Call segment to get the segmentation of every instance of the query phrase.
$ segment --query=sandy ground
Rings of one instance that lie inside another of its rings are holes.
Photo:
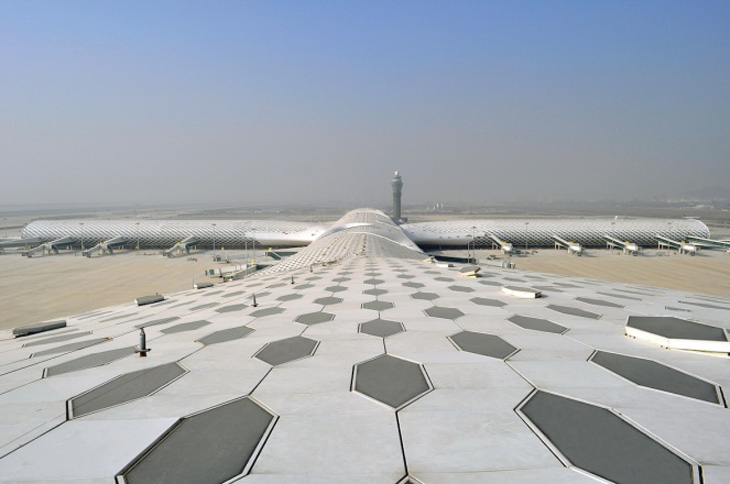
[[[512,258],[517,271],[531,271],[590,278],[626,283],[660,287],[691,292],[722,296],[730,298],[730,255],[720,251],[704,251],[695,256],[680,255],[673,251],[644,250],[640,255],[635,256],[621,255],[620,251],[596,250],[587,249],[585,255],[579,257],[567,255],[566,251],[539,250],[537,254],[526,256],[517,256]],[[484,256],[498,253],[493,251],[478,251]]]
[[[193,275],[196,282],[208,281],[218,283],[221,279],[204,276],[205,269],[217,267],[211,255],[203,253],[194,254],[191,261],[185,256],[167,259],[152,251],[140,251],[88,258],[72,253],[65,253],[28,259],[16,254],[0,254],[0,329],[12,328],[50,319],[55,319],[113,305],[131,302],[137,297],[156,293],[167,294],[192,288]]]
[[[205,276],[203,271],[218,266],[207,252],[191,254],[192,260],[185,256],[169,259],[151,251],[117,253],[111,256],[87,258],[69,253],[27,259],[16,253],[0,255],[0,329],[11,328],[89,311],[117,304],[130,302],[137,297],[154,293],[167,294],[192,288],[192,280],[219,283],[221,279]],[[694,257],[678,255],[669,251],[646,250],[641,255],[634,257],[604,250],[590,250],[582,257],[569,256],[565,251],[539,250],[537,254],[512,257],[518,272],[523,270],[599,279],[730,297],[730,255],[720,251],[705,251]],[[498,251],[479,250],[480,261],[485,261],[488,255],[500,256]],[[465,255],[464,251],[453,251],[454,255]]]

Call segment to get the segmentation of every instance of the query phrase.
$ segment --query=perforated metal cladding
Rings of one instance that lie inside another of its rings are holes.
[[[641,245],[652,246],[656,244],[656,235],[676,240],[682,240],[688,237],[709,237],[709,230],[705,224],[698,220],[684,219],[669,220],[665,219],[507,219],[503,220],[485,220],[443,221],[406,224],[401,226],[408,236],[419,245],[463,245],[468,241],[475,240],[478,246],[492,246],[491,234],[513,244],[537,247],[552,247],[554,243],[553,234],[566,240],[579,243],[587,247],[605,247],[604,234],[620,240],[627,240]]]
[[[656,244],[656,234],[676,241],[692,237],[708,238],[710,234],[705,224],[697,220],[633,219],[531,219],[443,221],[396,225],[382,212],[374,210],[361,210],[348,213],[327,231],[323,226],[306,223],[269,220],[93,220],[87,219],[34,221],[24,228],[22,238],[39,238],[45,241],[66,237],[82,240],[87,245],[120,236],[128,239],[129,243],[149,247],[168,247],[190,236],[199,237],[201,245],[213,245],[240,249],[255,241],[263,245],[306,245],[322,236],[331,242],[329,236],[344,232],[376,235],[400,245],[402,249],[418,249],[414,243],[422,245],[463,245],[472,240],[479,246],[492,246],[491,235],[514,244],[533,246],[553,246],[553,235],[591,247],[605,247],[604,235],[648,246]],[[398,250],[382,255],[408,256]],[[347,236],[345,245],[350,246],[351,239]],[[343,250],[333,246],[334,253]]]
[[[422,260],[426,255],[382,212],[371,210],[358,210],[347,214],[333,225],[323,236],[295,255],[265,271],[266,272],[281,272],[306,267],[311,265],[338,261],[350,256],[366,254],[373,257],[392,257]]]
[[[265,220],[194,220],[166,221],[144,220],[137,221],[127,220],[43,220],[30,223],[23,229],[22,238],[36,237],[45,240],[52,240],[62,237],[71,237],[89,244],[111,239],[118,236],[124,236],[134,246],[138,239],[142,247],[165,247],[170,246],[190,236],[199,237],[201,245],[212,245],[214,241],[217,247],[242,248],[254,241],[263,245],[307,245],[324,231],[323,227],[306,223]]]

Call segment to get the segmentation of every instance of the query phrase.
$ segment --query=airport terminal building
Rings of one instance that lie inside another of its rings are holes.
[[[284,261],[242,279],[208,287],[138,298],[130,303],[95,310],[0,333],[0,483],[49,482],[195,484],[211,482],[251,484],[296,483],[426,484],[481,483],[616,483],[719,484],[730,479],[730,421],[725,391],[730,387],[728,321],[730,300],[643,286],[477,266],[433,263],[400,226],[380,211],[358,210],[348,213],[310,245]]]

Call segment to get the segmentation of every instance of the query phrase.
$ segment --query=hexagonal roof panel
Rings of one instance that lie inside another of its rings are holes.
[[[126,347],[88,355],[53,366],[46,368],[44,372],[44,377],[48,377],[60,374],[81,370],[98,366],[104,365],[122,358],[135,354],[135,347]]]
[[[413,288],[420,288],[424,287],[424,284],[416,282],[409,281],[402,284],[403,286]]]
[[[449,286],[449,290],[450,289],[457,292],[465,292],[469,293],[470,292],[474,292],[474,289],[470,287],[466,286],[457,285],[456,285]]]
[[[365,290],[364,289],[363,294],[377,296],[382,295],[388,293],[388,291],[384,289],[373,288],[375,289],[371,289]]]
[[[424,300],[432,300],[436,299],[440,297],[438,294],[430,292],[422,292],[420,291],[415,293],[411,294],[411,298],[415,299]]]
[[[324,297],[313,300],[314,304],[324,305],[324,306],[328,305],[332,305],[342,303],[343,299],[342,298],[334,297]]]
[[[673,484],[689,484],[694,482],[692,465],[606,408],[599,407],[561,396],[538,390],[519,410],[534,424],[541,433],[540,437],[547,441],[575,466],[609,481],[630,483],[639,482],[651,482]]]
[[[145,322],[135,325],[135,328],[139,329],[142,328],[146,328],[159,325],[166,324],[173,321],[180,319],[179,317],[167,317],[165,318],[158,319]]]
[[[199,342],[203,344],[208,345],[227,342],[243,338],[254,331],[254,330],[245,326],[237,327],[226,329],[212,333],[204,337],[197,340]]]
[[[267,308],[259,309],[250,313],[250,316],[255,317],[263,317],[278,314],[284,311],[284,308],[278,307],[269,307]]]
[[[359,330],[360,332],[383,338],[405,331],[405,329],[402,323],[394,321],[384,320],[379,318],[359,325]]]
[[[434,306],[423,311],[430,317],[438,318],[454,320],[465,315],[462,311],[456,308]]]
[[[713,384],[667,366],[655,361],[641,358],[602,351],[597,351],[590,360],[595,363],[639,385],[714,403],[720,403],[717,387]]]
[[[260,444],[271,430],[275,417],[255,401],[246,397],[186,417],[170,431],[166,433],[151,446],[150,451],[142,454],[128,465],[120,474],[128,483],[193,484],[208,482],[224,482],[248,472],[258,451]]]
[[[376,285],[384,283],[385,282],[381,279],[371,278],[363,281],[366,284],[372,285]]]
[[[422,366],[416,363],[390,355],[385,354],[368,361],[355,365],[355,374],[353,391],[360,393],[397,410],[405,406],[419,397],[431,391],[432,387],[426,376]]]
[[[480,297],[476,297],[469,300],[478,305],[496,307],[503,307],[507,305],[507,304],[499,300],[495,299]]]
[[[578,301],[588,304],[605,307],[619,308],[623,308],[624,306],[619,304],[604,300],[592,298],[580,297],[574,298]]]
[[[283,295],[277,298],[277,300],[282,301],[289,301],[298,299],[304,297],[300,294],[295,294],[297,293],[293,294],[289,294]]]
[[[367,309],[382,311],[393,308],[394,307],[394,303],[386,301],[374,300],[376,301],[370,301],[362,304],[362,308]]]
[[[581,309],[568,306],[549,304],[547,307],[552,310],[558,312],[569,315],[586,318],[595,319],[600,319],[601,315],[587,311]]]
[[[299,336],[289,338],[272,342],[267,344],[253,356],[273,366],[275,366],[297,360],[314,354],[319,341]]]
[[[344,286],[328,286],[330,287],[326,287],[325,290],[331,292],[335,293],[338,292],[346,291],[348,288]]]
[[[465,351],[485,356],[504,360],[518,351],[518,349],[498,336],[494,335],[469,331],[463,331],[449,337],[452,342],[463,351]]]
[[[72,352],[102,343],[108,342],[109,338],[96,338],[67,344],[32,353],[31,357],[38,357],[52,354]]]
[[[208,303],[195,306],[190,308],[190,311],[197,311],[210,308],[215,307],[219,305],[219,303],[213,302],[212,303]]]
[[[162,329],[161,332],[167,334],[171,334],[195,330],[200,328],[212,324],[208,321],[202,320],[197,320],[199,321],[194,321],[180,324],[166,328]]]
[[[335,314],[319,311],[315,312],[304,314],[297,316],[294,321],[304,324],[309,325],[317,324],[334,320]]]
[[[119,376],[102,385],[69,400],[69,414],[76,418],[98,411],[128,402],[142,397],[150,395],[185,374],[185,370],[175,362],[145,369]]]
[[[57,343],[74,339],[92,334],[92,332],[88,331],[79,332],[57,336],[49,337],[33,341],[23,344],[24,348],[53,343]]]
[[[509,318],[507,320],[525,329],[560,334],[564,333],[569,329],[545,319],[516,315]]]
[[[723,329],[675,317],[628,316],[627,326],[670,339],[698,340],[723,342],[728,341],[726,333]]]

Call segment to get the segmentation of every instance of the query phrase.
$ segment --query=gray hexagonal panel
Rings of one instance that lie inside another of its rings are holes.
[[[397,410],[421,396],[429,392],[432,388],[421,365],[389,355],[382,355],[374,359],[355,365],[355,379],[353,387],[354,391],[368,396]]]
[[[215,311],[219,313],[225,313],[230,312],[239,311],[248,307],[246,304],[236,304],[234,305],[226,306],[219,308],[218,307]]]
[[[714,304],[703,303],[699,302],[687,301],[677,301],[681,304],[689,305],[699,307],[711,309],[716,309],[721,310],[730,311],[730,307],[725,306],[721,306]]]
[[[463,331],[448,338],[463,351],[465,351],[485,356],[504,360],[513,354],[518,351],[518,349],[498,336],[494,335],[469,331]]]
[[[377,296],[382,295],[388,293],[388,291],[384,289],[373,288],[375,289],[371,289],[365,290],[364,289],[363,294]]]
[[[441,276],[439,277],[435,277],[434,280],[444,282],[453,282],[454,280],[453,278],[445,277]]]
[[[402,323],[394,321],[384,320],[379,318],[359,325],[359,330],[360,332],[384,338],[405,331],[405,329]]]
[[[283,295],[277,298],[277,300],[285,302],[285,301],[289,301],[298,299],[304,297],[300,294],[286,294],[288,295]]]
[[[102,343],[108,342],[110,340],[107,338],[96,338],[94,339],[71,343],[33,353],[31,356],[34,357],[43,356],[53,354],[69,352],[75,351]]]
[[[193,307],[190,308],[190,311],[196,311],[200,310],[207,309],[218,306],[219,304],[220,303],[211,302],[213,303],[208,303],[200,305]]]
[[[438,294],[430,292],[420,292],[420,291],[413,294],[411,294],[411,298],[421,300],[432,300],[436,299],[440,297]]]
[[[558,312],[568,315],[593,319],[597,319],[601,317],[601,315],[587,311],[577,308],[566,306],[549,304],[547,307],[552,310]]]
[[[180,324],[170,327],[162,329],[161,332],[167,334],[171,334],[195,330],[200,328],[212,324],[208,321],[200,320]]]
[[[702,324],[680,318],[670,317],[630,316],[629,317],[626,325],[646,332],[656,334],[671,339],[711,341],[727,341],[727,337],[723,329]]]
[[[315,305],[316,304],[322,305],[324,306],[337,304],[342,303],[343,299],[342,298],[334,297],[323,297],[317,299],[313,301]]]
[[[623,308],[624,306],[619,304],[604,300],[592,298],[581,297],[577,297],[576,300],[584,303],[597,306],[617,308]]]
[[[465,292],[467,293],[474,292],[474,289],[470,287],[466,286],[454,285],[448,287],[453,291],[460,292]]]
[[[43,339],[35,340],[24,344],[21,346],[25,348],[41,345],[66,341],[88,335],[92,334],[89,330],[84,332],[80,332],[52,337],[48,337]]]
[[[622,483],[640,483],[687,484],[693,483],[693,468],[690,464],[607,409],[541,391],[537,392],[519,409],[559,451],[573,465],[610,481]]]
[[[664,365],[655,361],[602,351],[597,351],[591,359],[595,363],[639,385],[714,403],[720,403],[717,389],[715,385]]]
[[[394,303],[386,301],[381,301],[377,300],[375,301],[370,301],[362,304],[362,308],[367,309],[382,311],[393,308],[394,307]]]
[[[480,297],[476,297],[469,300],[478,305],[494,307],[503,307],[507,305],[507,304],[499,300],[495,299]]]
[[[416,282],[409,281],[402,284],[403,286],[413,288],[421,288],[425,287],[424,284]]]
[[[138,329],[142,328],[146,328],[159,325],[165,324],[179,319],[179,317],[168,317],[164,318],[141,323],[134,326]]]
[[[447,319],[454,320],[465,315],[462,311],[456,308],[446,307],[442,307],[434,306],[423,311],[429,316],[436,318]]]
[[[268,307],[270,308],[265,308],[254,311],[250,313],[250,316],[255,317],[262,317],[274,315],[278,314],[284,311],[284,308],[278,307]]]
[[[362,281],[366,284],[371,285],[376,285],[384,283],[384,281],[380,279],[372,278]]]
[[[127,347],[88,355],[72,360],[53,366],[46,368],[44,372],[44,377],[48,377],[56,375],[90,368],[107,364],[125,357],[135,354],[135,347]]]
[[[303,324],[310,325],[317,324],[334,320],[335,314],[319,311],[317,312],[314,312],[300,315],[295,318],[295,322],[298,322]]]
[[[184,484],[194,484],[210,482],[225,482],[248,471],[252,465],[259,444],[271,430],[275,416],[248,397],[227,403],[182,419],[173,429],[150,446],[149,450],[128,465],[120,474],[127,483]]]
[[[333,293],[346,291],[348,288],[344,286],[330,286],[325,288],[326,291],[333,292]]]
[[[560,334],[564,333],[569,329],[548,320],[516,315],[507,320],[525,329]]]
[[[199,342],[206,345],[209,345],[231,341],[243,338],[254,331],[253,329],[243,326],[218,331],[197,340]]]
[[[71,415],[75,418],[131,401],[151,394],[185,374],[185,370],[174,362],[122,375],[102,385],[71,399],[68,404]]]
[[[269,343],[253,356],[273,366],[279,365],[313,355],[319,342],[314,340],[300,336],[293,337]]]

